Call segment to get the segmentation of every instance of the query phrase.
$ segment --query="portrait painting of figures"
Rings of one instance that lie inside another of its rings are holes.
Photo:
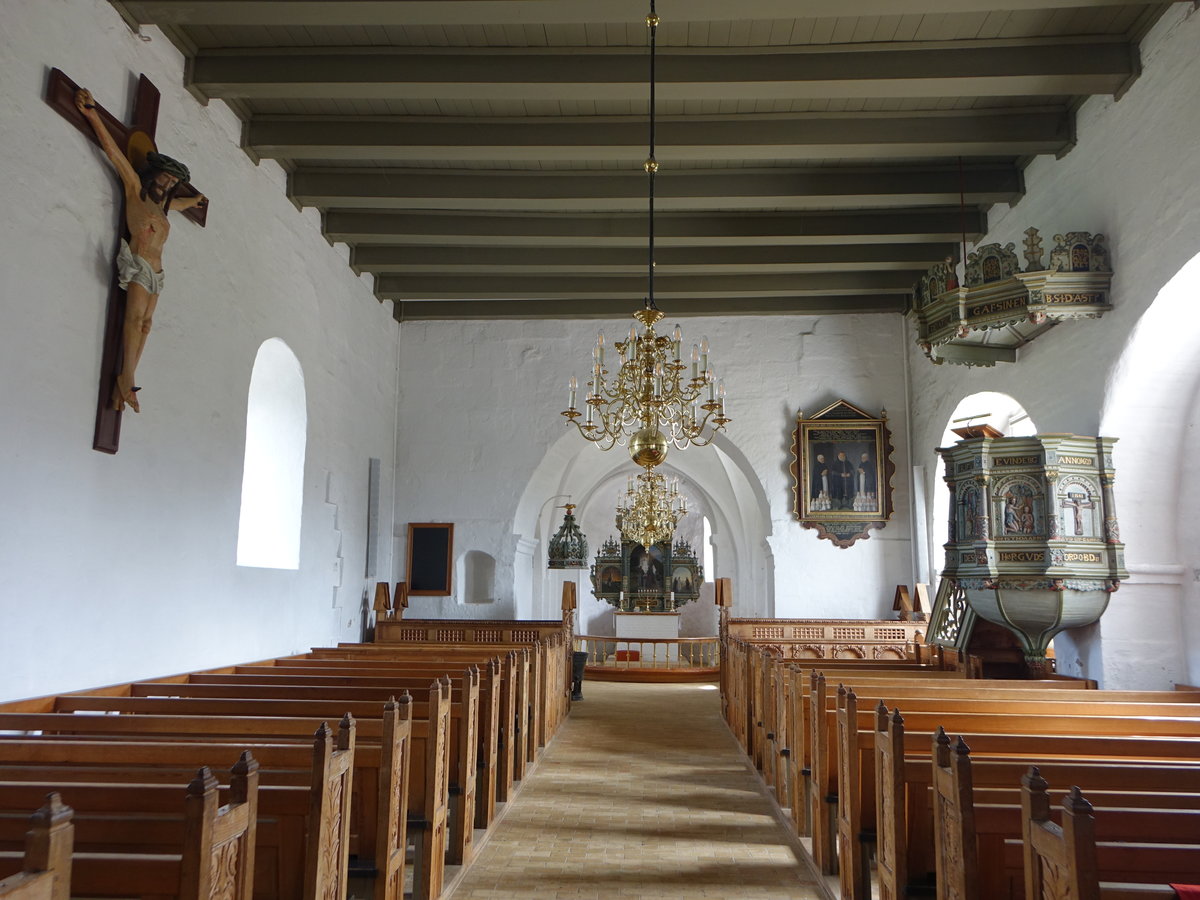
[[[880,479],[877,432],[872,429],[844,427],[811,429],[803,450],[808,468],[806,508],[808,512],[846,512],[879,514],[881,509],[878,493]]]
[[[837,547],[844,549],[867,537],[870,530],[884,527],[892,514],[892,483],[895,473],[886,410],[875,416],[843,400],[837,400],[809,418],[798,412],[793,436],[791,472],[794,480],[794,516],[804,527],[818,530],[818,538],[830,540]]]

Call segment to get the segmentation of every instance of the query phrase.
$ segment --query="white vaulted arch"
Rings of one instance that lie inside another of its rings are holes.
[[[727,437],[719,436],[710,447],[671,451],[662,469],[665,474],[678,475],[710,517],[716,549],[716,572],[705,575],[732,577],[738,615],[770,615],[773,611],[773,566],[766,541],[772,530],[767,495],[744,454]],[[558,439],[548,450],[524,489],[514,517],[513,531],[518,550],[514,589],[520,614],[520,597],[529,596],[531,610],[540,609],[544,615],[557,608],[558,598],[545,596],[550,582],[545,569],[545,546],[562,518],[554,509],[565,500],[549,501],[553,496],[570,494],[577,507],[576,518],[589,517],[589,504],[605,503],[598,517],[612,517],[605,488],[638,471],[622,447],[605,453],[569,432]],[[591,554],[608,534],[589,534]],[[584,576],[581,591],[588,582]]]

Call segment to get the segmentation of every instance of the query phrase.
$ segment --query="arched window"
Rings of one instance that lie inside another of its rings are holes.
[[[303,372],[297,357],[282,340],[273,337],[261,345],[256,356],[248,390],[246,439],[236,562],[239,566],[287,569],[299,569],[299,562],[307,415]]]
[[[705,515],[702,520],[702,559],[705,581],[710,582],[715,582],[716,576],[714,562],[714,555],[712,543],[712,530],[709,518]]]

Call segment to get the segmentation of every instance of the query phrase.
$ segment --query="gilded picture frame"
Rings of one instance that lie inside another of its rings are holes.
[[[884,527],[892,515],[894,466],[893,453],[885,410],[876,416],[840,399],[809,418],[798,413],[792,443],[793,513],[803,527],[818,530],[818,538],[830,540],[838,548],[846,548],[867,537],[870,530]]]

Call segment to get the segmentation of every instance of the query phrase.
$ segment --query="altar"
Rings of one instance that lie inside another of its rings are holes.
[[[679,636],[681,615],[677,612],[614,612],[615,634],[618,639],[667,640],[677,640]]]
[[[614,613],[615,633],[618,642],[616,648],[619,660],[622,653],[627,654],[626,659],[643,663],[664,662],[673,662],[678,660],[679,647],[678,643],[681,615],[677,612],[618,612]],[[642,643],[669,640],[669,644]]]

